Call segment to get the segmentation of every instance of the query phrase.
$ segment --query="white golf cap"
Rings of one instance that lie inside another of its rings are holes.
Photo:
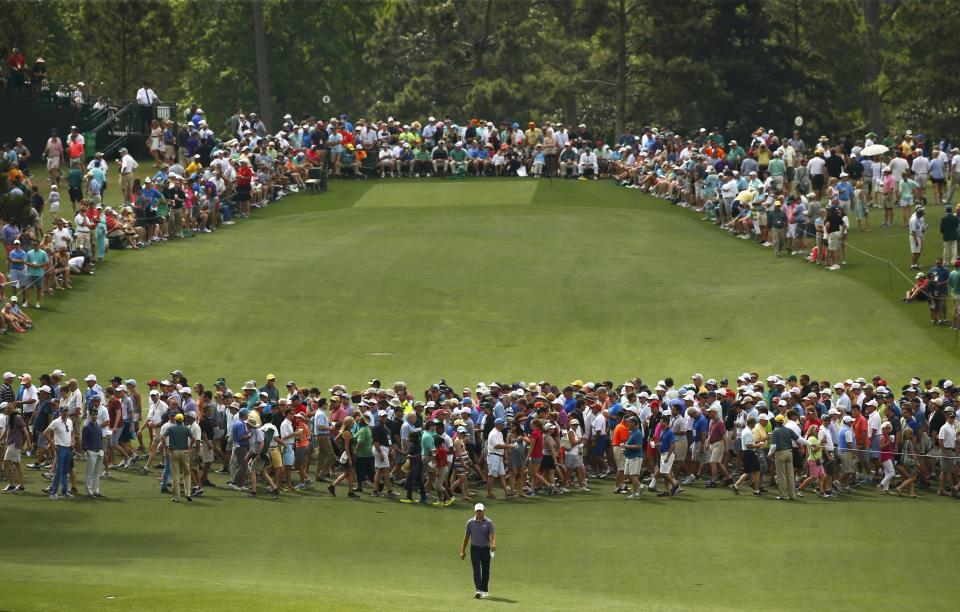
[[[474,511],[484,511],[486,506],[482,503],[476,503],[474,507]]]
[[[93,374],[91,373],[86,376],[84,380],[88,382],[95,382],[97,381],[97,377]]]

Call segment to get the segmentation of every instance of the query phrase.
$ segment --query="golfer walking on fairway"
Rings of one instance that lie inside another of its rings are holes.
[[[491,558],[496,548],[496,536],[493,522],[485,516],[485,507],[483,503],[476,503],[475,508],[475,516],[467,522],[465,535],[460,549],[460,559],[466,559],[466,544],[470,543],[470,554],[476,591],[475,598],[479,599],[488,597],[489,570]]]

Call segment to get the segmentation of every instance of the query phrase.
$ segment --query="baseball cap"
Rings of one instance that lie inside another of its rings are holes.
[[[474,507],[474,511],[484,511],[486,506],[482,503],[476,503]]]
[[[498,425],[504,425],[505,423],[504,419],[502,418],[496,418],[494,422],[495,426]]]
[[[851,416],[847,415],[843,417],[842,421],[845,423],[849,423],[854,421],[853,417]]]
[[[184,418],[183,414],[179,414],[179,413],[175,416],[175,420],[179,421],[183,421],[184,419]]]

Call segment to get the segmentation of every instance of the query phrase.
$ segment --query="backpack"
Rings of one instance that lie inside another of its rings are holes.
[[[266,430],[263,432],[264,436],[264,439],[260,456],[265,462],[269,462],[270,458],[269,456],[270,452],[270,444],[274,435],[274,430],[272,427],[270,430]]]

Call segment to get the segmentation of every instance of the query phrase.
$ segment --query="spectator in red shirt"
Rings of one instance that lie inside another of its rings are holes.
[[[11,88],[17,90],[22,90],[25,84],[24,76],[25,62],[25,57],[21,50],[15,47],[7,58],[7,62],[10,76],[9,78]]]

